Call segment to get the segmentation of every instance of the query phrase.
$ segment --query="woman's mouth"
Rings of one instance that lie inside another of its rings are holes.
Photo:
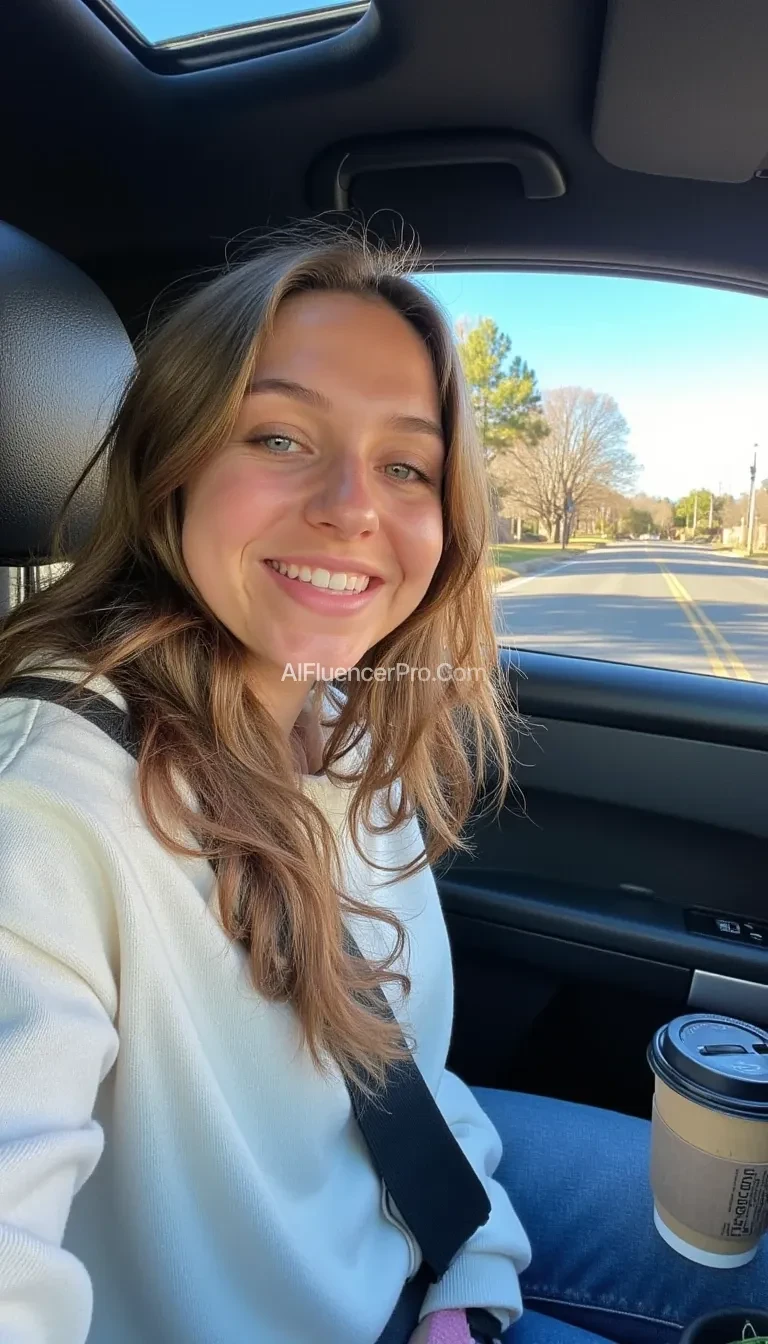
[[[265,562],[285,577],[297,582],[310,584],[318,589],[336,592],[362,592],[369,586],[370,576],[331,570],[320,567],[312,568],[306,565],[288,564],[273,559]]]
[[[263,562],[273,578],[286,593],[306,608],[323,613],[353,614],[368,604],[383,583],[380,577],[283,562],[268,559]]]

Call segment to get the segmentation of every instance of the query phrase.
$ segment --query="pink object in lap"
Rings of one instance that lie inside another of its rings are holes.
[[[472,1339],[464,1310],[443,1310],[436,1312],[429,1317],[429,1330],[427,1338],[428,1344],[472,1344]]]

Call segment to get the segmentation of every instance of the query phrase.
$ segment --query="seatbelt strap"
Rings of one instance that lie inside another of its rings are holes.
[[[371,1102],[353,1081],[346,1080],[354,1114],[368,1146],[375,1167],[401,1215],[419,1245],[432,1281],[439,1279],[470,1236],[490,1218],[491,1206],[485,1189],[451,1131],[410,1052],[389,1068],[385,1090]],[[33,675],[14,678],[0,694],[4,698],[22,698],[51,701],[86,718],[137,760],[140,745],[129,715],[105,697],[86,689],[62,703],[62,680]],[[396,1020],[384,993],[376,991],[384,1016]],[[346,949],[354,955],[363,956],[350,932],[345,930]]]

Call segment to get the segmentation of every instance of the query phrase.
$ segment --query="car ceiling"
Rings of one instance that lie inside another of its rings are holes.
[[[368,174],[354,202],[366,216],[392,208],[418,230],[426,256],[437,264],[559,266],[709,279],[750,289],[768,285],[765,226],[768,215],[768,181],[753,175],[761,166],[760,125],[768,152],[768,94],[754,77],[757,39],[768,32],[757,0],[695,0],[698,21],[687,29],[679,16],[694,0],[617,0],[607,7],[604,0],[377,0],[350,28],[308,45],[172,75],[148,68],[99,17],[97,0],[19,0],[0,9],[0,97],[4,148],[0,190],[0,217],[41,239],[79,264],[100,283],[134,332],[161,286],[232,257],[260,231],[331,207],[330,191],[311,196],[311,166],[328,148],[351,138],[397,134],[518,133],[551,150],[567,181],[565,195],[543,200],[525,200],[516,172],[488,165]],[[679,14],[674,31],[664,32],[669,11]],[[618,161],[655,167],[653,172],[617,166]],[[732,169],[748,180],[723,181]]]

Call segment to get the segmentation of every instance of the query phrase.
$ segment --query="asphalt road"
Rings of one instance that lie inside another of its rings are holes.
[[[758,681],[768,682],[768,568],[702,548],[664,543],[621,543],[565,561],[547,573],[519,578],[497,597],[497,631],[501,643],[519,647]]]

